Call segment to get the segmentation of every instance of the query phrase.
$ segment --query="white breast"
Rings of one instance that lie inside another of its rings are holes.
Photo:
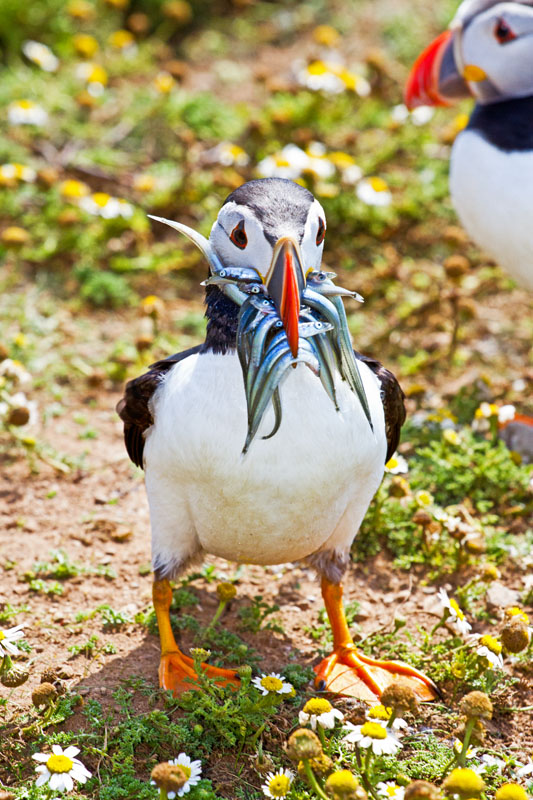
[[[329,540],[336,547],[347,551],[382,477],[386,450],[386,440],[379,381],[365,364],[359,365],[375,425],[373,434],[356,397],[339,378],[338,389],[340,412],[336,411],[317,377],[304,365],[291,370],[281,389],[283,417],[280,429],[271,439],[263,440],[274,424],[273,411],[269,410],[246,457],[241,454],[246,434],[246,407],[242,375],[237,355],[202,354],[189,357],[175,366],[154,397],[154,424],[147,436],[145,450],[145,474],[152,521],[154,554],[159,560],[185,558],[198,542],[205,551],[231,560],[261,564],[274,564],[300,559],[320,549]]]
[[[475,242],[507,270],[520,285],[533,291],[533,152],[505,152],[492,145],[476,132],[467,130],[460,134],[453,146],[450,173],[450,189],[453,203],[464,227]]]

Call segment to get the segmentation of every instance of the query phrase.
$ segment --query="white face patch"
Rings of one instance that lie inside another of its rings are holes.
[[[524,97],[533,94],[533,7],[510,2],[496,4],[474,18],[464,32],[462,39],[462,55],[464,66],[483,71],[497,92],[496,100]],[[484,87],[482,81],[477,87],[475,81],[469,84],[474,94],[483,102]],[[506,39],[500,33],[508,29],[512,34]]]
[[[228,267],[252,268],[257,271],[263,281],[271,265],[274,247],[266,237],[261,223],[251,208],[234,202],[229,202],[222,207],[210,233],[210,242],[224,265]],[[325,212],[316,198],[311,205],[305,224],[303,238],[300,246],[305,274],[312,270],[318,269],[322,260],[323,242],[317,246],[317,237],[321,218],[325,227]],[[243,228],[247,241],[246,246],[241,248],[231,241],[232,232],[243,222]],[[285,225],[280,225],[280,234],[298,239],[298,234],[290,218]]]
[[[306,222],[301,247],[301,251],[304,264],[304,269],[306,274],[311,270],[318,270],[321,263],[324,244],[324,240],[317,246],[317,238],[321,219],[325,228],[326,220],[324,210],[319,202],[315,199],[310,208]]]

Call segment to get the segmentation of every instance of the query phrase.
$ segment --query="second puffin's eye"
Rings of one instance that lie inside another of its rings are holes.
[[[232,231],[230,235],[230,239],[238,248],[242,250],[246,248],[248,241],[247,236],[245,230],[244,220],[241,220],[235,227]]]
[[[316,245],[318,246],[324,241],[325,235],[325,229],[326,231],[324,220],[321,218],[319,218],[318,230],[317,232],[316,241]]]
[[[499,18],[496,23],[494,30],[494,35],[498,42],[502,44],[509,42],[516,39],[516,35],[507,23],[503,18]]]

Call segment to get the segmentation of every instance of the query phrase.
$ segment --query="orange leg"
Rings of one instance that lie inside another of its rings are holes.
[[[153,582],[153,603],[158,623],[161,646],[161,657],[159,669],[159,680],[161,688],[171,690],[176,694],[180,692],[198,688],[185,679],[195,680],[197,678],[192,659],[181,652],[178,647],[171,627],[169,611],[172,600],[172,590],[167,579]],[[205,672],[209,677],[217,679],[222,683],[239,685],[239,680],[234,670],[218,668],[207,664],[202,665]]]
[[[368,657],[358,652],[351,636],[346,619],[342,599],[343,592],[342,585],[329,582],[326,578],[322,578],[321,589],[332,630],[334,643],[333,653],[324,659],[315,669],[316,674],[315,687],[319,690],[325,690],[339,694],[358,698],[373,704],[377,703],[384,689],[392,682],[398,680],[410,686],[421,701],[430,701],[439,696],[439,691],[432,681],[416,669],[402,662],[390,661],[379,661]]]

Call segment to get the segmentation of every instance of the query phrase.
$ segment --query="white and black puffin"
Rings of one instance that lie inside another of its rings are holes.
[[[450,171],[450,190],[453,203],[463,225],[474,241],[497,261],[523,288],[533,289],[533,0],[498,2],[494,0],[466,0],[460,6],[448,30],[439,36],[419,57],[413,67],[406,88],[406,103],[411,108],[421,105],[448,105],[456,99],[473,96],[476,104],[467,126],[457,137],[452,148]]]
[[[351,544],[383,476],[384,465],[395,450],[405,416],[403,394],[394,376],[377,362],[352,351],[341,296],[355,294],[334,285],[333,274],[320,270],[326,224],[323,208],[308,190],[286,179],[270,178],[247,182],[228,195],[207,239],[180,223],[166,222],[191,238],[205,254],[212,268],[206,283],[207,331],[204,343],[154,364],[146,374],[130,382],[117,409],[124,423],[126,448],[133,462],[144,469],[150,511],[154,576],[153,595],[161,639],[160,684],[176,692],[192,687],[186,678],[194,678],[193,660],[179,650],[170,625],[171,581],[207,552],[234,562],[267,565],[303,560],[317,569],[334,637],[334,652],[317,666],[316,687],[376,702],[384,688],[400,674],[424,701],[438,696],[433,682],[406,663],[373,661],[356,650],[344,615],[341,580],[348,563]],[[235,671],[206,666],[207,673],[229,683],[238,681]]]

